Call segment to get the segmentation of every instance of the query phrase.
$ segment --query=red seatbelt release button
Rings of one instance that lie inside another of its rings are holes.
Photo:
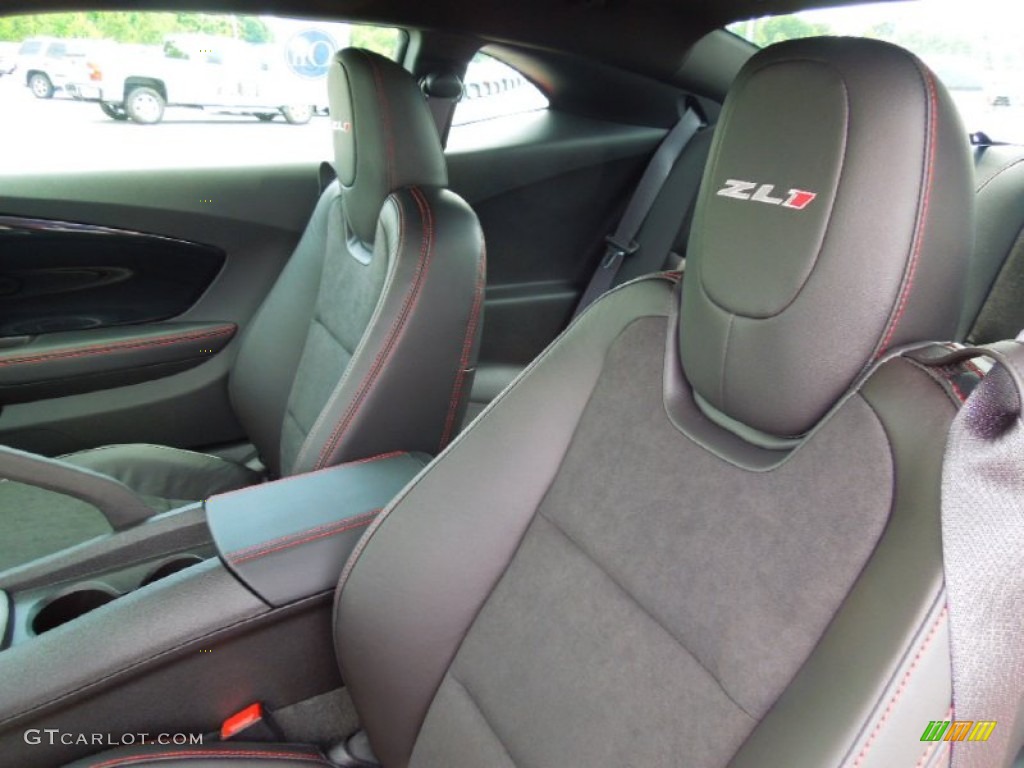
[[[261,703],[254,703],[228,718],[222,723],[220,734],[222,740],[228,740],[250,729],[257,724],[262,722],[264,718],[264,711]]]

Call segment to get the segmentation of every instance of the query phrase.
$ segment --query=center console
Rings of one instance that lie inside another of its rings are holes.
[[[348,556],[376,516],[426,464],[426,456],[396,453],[227,493],[81,547],[71,558],[50,559],[0,577],[0,752],[8,763],[27,767],[60,764],[97,751],[87,744],[28,745],[22,734],[34,727],[91,734],[103,723],[102,731],[208,733],[226,716],[258,700],[278,708],[340,686],[333,650],[331,618],[333,591]]]

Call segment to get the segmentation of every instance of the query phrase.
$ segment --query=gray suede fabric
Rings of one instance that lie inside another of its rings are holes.
[[[136,492],[155,514],[177,508],[215,494],[247,486],[259,481],[259,473],[220,457],[163,446],[143,444],[128,444],[101,447],[63,456],[61,461],[98,472],[121,482]],[[112,533],[111,527],[98,509],[77,499],[63,494],[4,480],[0,486],[0,571],[81,543],[96,536]]]
[[[79,543],[99,535],[111,532],[111,528],[101,513],[93,507],[76,499],[32,486],[3,480],[0,484],[0,513],[4,535],[0,537],[0,571]]]
[[[342,377],[371,319],[384,285],[388,267],[388,256],[382,247],[377,247],[366,265],[353,256],[345,243],[342,199],[338,196],[332,202],[328,215],[327,236],[322,275],[313,313],[289,398],[281,434],[281,466],[285,474],[290,473],[302,446]]]
[[[714,456],[679,432],[665,414],[661,384],[667,328],[664,318],[636,320],[617,340],[559,471],[512,562],[471,627],[432,704],[413,754],[412,765],[675,765],[684,754],[688,768],[724,765],[769,709],[812,650],[870,556],[888,519],[892,494],[892,461],[885,434],[872,410],[856,396],[781,465],[770,471],[747,471]]]
[[[0,526],[4,533],[0,538],[0,572],[7,569],[79,544],[94,537],[111,533],[111,528],[102,514],[92,506],[71,497],[32,486],[0,479]],[[170,500],[144,495],[143,499],[158,513],[186,504],[186,500]]]

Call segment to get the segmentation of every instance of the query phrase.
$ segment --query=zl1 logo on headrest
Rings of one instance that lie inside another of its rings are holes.
[[[774,185],[731,179],[727,179],[723,188],[718,191],[715,195],[741,200],[758,202],[770,205],[780,206],[796,210],[805,210],[816,197],[817,193],[796,189],[790,189],[787,198],[773,196]]]

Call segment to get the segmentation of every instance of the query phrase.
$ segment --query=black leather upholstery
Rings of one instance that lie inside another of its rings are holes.
[[[223,562],[251,590],[273,606],[283,605],[334,589],[345,561],[364,531],[374,518],[425,465],[428,457],[398,452],[369,458],[296,477],[215,496],[205,503],[208,526]]]
[[[445,188],[447,173],[437,134],[424,97],[411,75],[394,62],[369,52],[351,49],[338,53],[328,76],[339,180],[325,190],[293,256],[253,320],[244,328],[229,382],[232,405],[272,479],[396,450],[436,454],[459,429],[470,391],[481,330],[485,267],[484,243],[477,217],[465,202]],[[165,508],[259,481],[260,475],[241,466],[199,454],[182,461],[182,452],[165,449],[167,467],[160,466],[158,450],[150,446],[121,446],[67,459],[118,478],[155,499],[153,507]],[[35,543],[61,515],[58,500],[33,533]],[[81,525],[95,536],[96,521],[90,518]],[[11,565],[0,550],[0,569]]]
[[[348,49],[339,53],[328,75],[333,139],[338,177],[341,184],[346,217],[356,237],[365,242],[372,242],[379,213],[388,195],[396,189],[415,186],[446,186],[447,170],[438,135],[421,91],[405,71],[390,62],[361,49]]]
[[[941,446],[957,405],[933,375],[902,356],[873,365],[886,350],[952,330],[947,294],[964,272],[971,200],[968,148],[942,88],[911,55],[871,40],[819,40],[770,48],[751,62],[725,112],[692,237],[691,255],[710,283],[663,274],[622,286],[595,303],[374,521],[346,565],[336,593],[335,636],[340,667],[376,754],[385,768],[447,768],[620,765],[787,768],[922,766],[941,759],[934,744],[919,742],[923,723],[949,717],[951,683],[939,529]],[[787,165],[807,173],[819,196],[833,212],[794,226],[773,222],[775,195],[763,190],[757,200],[717,199],[736,162],[779,175],[784,195],[803,181],[783,175]],[[751,316],[737,335],[715,328],[716,299]],[[892,137],[916,146],[908,160],[892,157]],[[724,396],[723,360],[743,374]],[[764,439],[763,433],[807,435],[790,441]],[[882,201],[868,194],[877,185],[892,189]],[[736,141],[762,138],[755,151]],[[778,314],[779,328],[757,314]]]
[[[781,44],[755,56],[739,75],[724,109],[705,175],[689,246],[681,340],[684,367],[700,396],[718,410],[743,423],[773,435],[791,436],[805,433],[873,359],[911,340],[952,338],[957,315],[948,308],[959,305],[972,229],[969,158],[962,150],[965,132],[946,91],[917,59],[890,45],[867,46],[853,39],[814,39]]]
[[[393,450],[435,453],[451,438],[465,408],[481,330],[485,264],[483,236],[473,211],[459,198],[443,188],[446,175],[440,147],[425,101],[411,76],[393,62],[365,51],[347,50],[339,53],[329,75],[339,180],[325,191],[309,230],[254,321],[247,328],[231,381],[232,403],[271,474],[285,476]]]
[[[101,761],[87,759],[75,762],[68,768],[172,768],[177,765],[183,768],[219,768],[226,764],[235,768],[330,768],[330,764],[318,750],[304,745],[281,745],[239,742],[235,743],[204,745],[191,748],[159,747],[126,747],[106,753]]]

